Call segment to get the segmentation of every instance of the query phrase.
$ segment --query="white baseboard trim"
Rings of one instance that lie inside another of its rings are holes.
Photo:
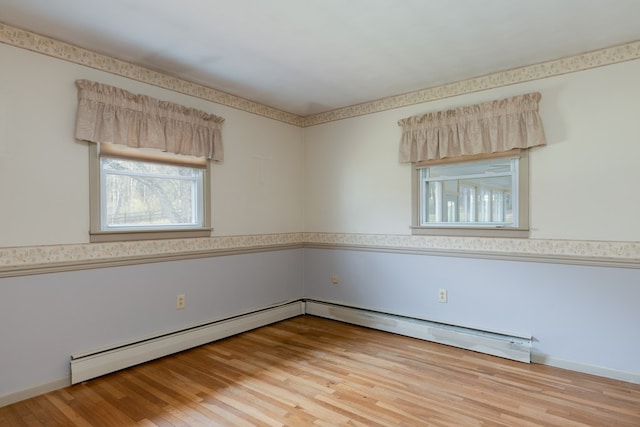
[[[510,354],[504,355],[504,350],[499,347],[497,352],[493,349],[494,343],[481,341],[478,345],[467,346],[468,342],[467,337],[462,337],[462,345],[458,345],[461,336],[456,333],[452,336],[450,332],[438,331],[439,327],[434,328],[430,322],[399,316],[382,313],[358,307],[352,307],[321,301],[307,300],[305,306],[305,313],[367,327],[458,347],[515,360],[535,363],[631,383],[640,384],[640,373],[624,371],[572,361],[534,352],[529,341],[530,354],[526,354],[527,348],[526,344],[524,354],[518,349],[515,353],[518,358],[510,357],[511,348],[507,348]],[[472,338],[471,342],[475,342],[477,338]],[[519,339],[527,339],[522,337],[515,337]]]
[[[41,395],[42,394],[60,389],[71,385],[71,377],[68,376],[51,382],[30,388],[16,392],[0,396],[0,407],[6,406],[17,402]]]
[[[531,357],[531,362],[569,370],[598,376],[631,383],[640,384],[640,373],[624,371],[598,366],[572,361],[551,356],[536,352],[532,352]]]
[[[399,316],[378,317],[383,314],[359,308],[344,307],[339,305],[309,300],[300,300],[191,329],[155,339],[144,341],[153,345],[145,354],[148,359],[144,360],[138,357],[132,359],[137,364],[200,345],[303,314],[313,315],[422,339],[433,341],[432,336],[425,332],[424,327],[419,325],[417,321]],[[73,383],[71,376],[20,391],[0,396],[0,407],[5,406],[111,372],[131,366],[131,360],[123,364],[122,360],[131,355],[129,351],[137,352],[134,347],[145,344],[139,343],[109,351],[104,351],[99,354],[108,353],[105,366],[99,366],[102,362],[98,360],[98,366],[91,366],[90,360],[96,362],[97,354],[83,354],[71,363],[77,363],[77,380]],[[531,351],[530,356],[531,362],[637,384],[640,384],[640,373],[623,371],[567,360]],[[166,341],[162,344],[158,342],[169,337],[188,333],[195,333],[179,345],[171,345]]]
[[[304,305],[303,301],[297,301],[201,326],[151,339],[118,347],[110,350],[72,356],[71,365],[71,383],[74,384],[168,355],[254,329],[263,326],[293,317],[304,314]]]
[[[448,345],[518,361],[530,363],[531,337],[518,337],[477,330],[384,313],[358,308],[311,300],[306,300],[305,313],[380,330]]]

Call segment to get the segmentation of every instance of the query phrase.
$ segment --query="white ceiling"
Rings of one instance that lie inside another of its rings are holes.
[[[640,0],[187,0],[0,0],[0,22],[44,35],[293,113],[303,116],[527,65],[547,61],[640,39]]]

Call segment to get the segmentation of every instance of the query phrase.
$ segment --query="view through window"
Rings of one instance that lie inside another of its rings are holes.
[[[101,203],[101,224],[104,231],[123,229],[134,230],[196,228],[203,228],[203,170],[198,168],[110,157],[100,157]]]
[[[419,169],[420,226],[509,227],[518,227],[518,158],[501,158],[489,160],[438,165]]]

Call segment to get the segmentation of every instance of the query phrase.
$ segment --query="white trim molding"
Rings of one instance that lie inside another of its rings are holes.
[[[443,324],[444,329],[435,328],[427,321],[372,311],[365,308],[348,307],[327,302],[303,299],[285,303],[200,326],[144,339],[109,349],[99,349],[81,354],[74,355],[71,362],[74,375],[73,383],[79,382],[179,351],[200,345],[293,317],[306,314],[313,315],[437,342],[444,342],[451,345],[457,345],[448,341],[452,339],[456,340],[458,335],[464,339],[469,337],[463,327],[460,331]],[[496,355],[502,357],[514,355],[524,362],[530,362],[604,377],[636,384],[640,384],[640,374],[581,363],[539,353],[531,348],[531,337],[509,336],[499,333],[478,331],[480,341],[471,346],[471,350],[487,352],[487,342],[499,343],[504,340],[503,348],[498,348]],[[0,396],[0,407],[72,385],[71,375],[63,378],[13,393]]]
[[[584,373],[622,381],[631,383],[640,384],[640,373],[624,371],[598,366],[583,363],[559,358],[532,351],[531,358],[531,362],[558,368]]]
[[[640,384],[640,373],[613,369],[560,358],[536,352],[532,345],[533,338],[529,336],[523,336],[509,332],[481,331],[458,326],[435,323],[426,320],[407,317],[373,311],[363,307],[356,307],[346,306],[325,301],[305,300],[305,314],[312,315],[375,329],[448,345],[527,363],[529,362],[617,380],[631,383]]]
[[[307,300],[305,304],[305,313],[308,314],[388,332],[461,348],[530,364],[531,358],[532,336],[518,336],[488,331],[482,331],[470,328],[433,322],[426,320],[407,317],[325,302],[311,300]]]
[[[0,408],[8,405],[53,391],[67,387],[71,385],[71,376],[69,376],[53,381],[23,390],[16,392],[0,396]]]

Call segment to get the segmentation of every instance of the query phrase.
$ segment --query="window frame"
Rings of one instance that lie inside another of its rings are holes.
[[[210,161],[206,161],[206,166],[202,168],[202,226],[193,228],[141,229],[128,229],[104,230],[102,226],[102,186],[100,158],[100,144],[91,143],[89,147],[89,162],[90,218],[90,243],[125,241],[169,239],[184,238],[194,238],[211,237],[212,230],[211,225],[211,196],[210,173]],[[171,164],[171,157],[178,156],[167,153],[159,153],[166,159],[166,163]],[[128,159],[140,161],[150,161],[133,157]],[[161,157],[158,162],[163,163]],[[127,158],[126,154],[120,157]]]
[[[447,236],[474,237],[498,237],[529,238],[529,161],[528,150],[524,149],[502,153],[462,157],[454,159],[444,159],[443,161],[427,162],[431,164],[413,163],[411,176],[412,188],[412,217],[411,234],[416,235]],[[446,163],[459,163],[483,160],[490,160],[499,157],[509,157],[518,159],[518,204],[517,208],[518,226],[516,227],[498,225],[494,226],[475,226],[459,225],[447,226],[446,224],[429,226],[420,224],[421,207],[420,188],[420,169]]]

